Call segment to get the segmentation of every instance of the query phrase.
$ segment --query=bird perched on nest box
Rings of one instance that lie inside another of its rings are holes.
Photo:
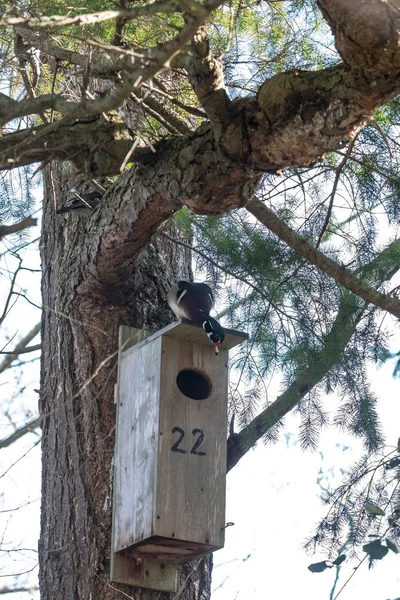
[[[216,355],[219,353],[219,348],[225,337],[225,332],[221,325],[209,314],[214,305],[214,297],[211,289],[206,283],[195,283],[184,281],[180,281],[170,289],[167,298],[168,303],[174,314],[179,318],[186,318],[202,326],[214,346]]]

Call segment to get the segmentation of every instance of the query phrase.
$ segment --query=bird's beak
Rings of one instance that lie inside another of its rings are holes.
[[[214,344],[215,351],[215,355],[218,355],[219,353],[219,348],[221,344],[221,342],[219,341]]]

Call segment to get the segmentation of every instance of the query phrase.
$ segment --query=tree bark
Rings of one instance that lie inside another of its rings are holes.
[[[83,274],[78,258],[87,237],[86,218],[71,216],[61,218],[55,216],[52,194],[64,194],[67,185],[60,168],[56,178],[46,177],[42,242],[43,281],[42,288],[44,311],[42,329],[43,344],[40,407],[43,424],[43,491],[40,548],[40,582],[42,599],[111,600],[123,597],[109,584],[112,481],[112,465],[115,421],[114,390],[116,379],[118,327],[122,324],[154,330],[163,326],[172,319],[165,302],[166,293],[172,281],[190,276],[190,253],[163,238],[150,245],[138,258],[126,274],[129,283],[124,290],[123,302],[118,305],[84,291]],[[209,598],[211,567],[210,558],[184,569],[183,580],[187,580],[180,598],[193,600]],[[133,598],[150,599],[172,598],[168,595],[114,585]],[[110,205],[104,215],[114,209]]]

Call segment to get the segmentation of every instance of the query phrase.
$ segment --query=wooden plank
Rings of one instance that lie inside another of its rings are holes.
[[[180,567],[178,565],[146,558],[136,557],[132,555],[113,553],[111,564],[111,574],[110,579],[112,582],[169,592],[174,592],[178,591]]]
[[[126,326],[122,325],[119,329],[119,351],[122,352],[127,350],[134,345],[135,345],[142,341],[151,335],[150,331],[143,329],[139,329]]]
[[[228,351],[221,348],[220,357],[215,357],[213,346],[200,344],[164,335],[162,339],[163,358],[161,380],[162,395],[160,411],[159,452],[157,478],[157,507],[155,527],[155,535],[213,546],[217,548],[223,547],[225,528],[225,494],[227,411]],[[182,393],[178,388],[176,380],[179,372],[186,369],[205,374],[211,383],[211,395],[203,400],[195,400]]]
[[[139,344],[121,353],[119,370],[118,407],[118,425],[115,456],[114,485],[114,552],[120,551],[153,534],[153,517],[155,502],[155,475],[157,471],[159,405],[161,358],[161,337],[146,345]]]
[[[182,563],[206,555],[219,549],[219,547],[182,540],[154,536],[135,546],[132,550],[136,555],[145,558],[151,558],[158,561],[165,561],[169,563]]]
[[[213,347],[208,337],[202,327],[191,321],[186,319],[179,319],[160,330],[146,339],[142,344],[146,344],[160,336],[164,335],[178,339],[191,341],[198,344],[203,344]],[[225,329],[225,338],[221,348],[226,349],[230,349],[246,341],[249,337],[247,333],[229,329]]]
[[[121,355],[131,347],[148,338],[151,334],[151,332],[147,330],[134,328],[123,325],[119,327],[119,339],[118,362],[118,366],[117,383],[114,390],[114,402],[117,406],[116,421],[116,427],[118,427],[118,382],[120,379]]]
[[[135,497],[125,496],[125,486],[131,489],[136,470],[130,470],[126,462],[127,457],[124,439],[127,422],[125,416],[132,402],[139,400],[126,389],[126,384],[123,389],[120,402],[120,382],[125,380],[121,372],[125,370],[124,352],[150,335],[150,332],[122,326],[119,332],[119,350],[118,381],[115,392],[115,401],[117,405],[117,418],[116,445],[114,461],[113,515],[112,532],[112,541],[110,575],[110,581],[117,583],[169,592],[174,592],[178,591],[180,569],[178,565],[169,563],[152,558],[114,552],[114,548],[119,544],[117,532],[120,532],[124,514],[128,513],[128,521],[132,523],[138,523],[133,517],[135,513]],[[121,462],[122,457],[130,473],[124,478],[124,468]],[[148,353],[140,351],[140,359],[146,360]],[[157,364],[151,361],[150,363],[157,370]],[[152,390],[157,394],[157,384]],[[134,360],[135,356],[131,356],[130,361]],[[130,423],[134,423],[135,415],[133,419]],[[122,507],[122,516],[119,512]],[[133,530],[131,536],[135,535]]]

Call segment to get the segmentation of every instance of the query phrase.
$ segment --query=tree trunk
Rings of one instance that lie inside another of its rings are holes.
[[[124,597],[118,589],[134,599],[172,598],[172,595],[113,585],[109,583],[112,494],[112,463],[114,447],[115,417],[114,392],[117,369],[118,326],[122,324],[153,330],[159,329],[172,319],[165,301],[166,293],[172,282],[190,276],[190,256],[187,250],[163,240],[150,245],[140,255],[125,278],[129,283],[115,295],[119,303],[100,295],[98,289],[92,293],[82,284],[81,253],[90,232],[86,230],[87,218],[73,215],[56,216],[54,207],[68,188],[68,178],[59,167],[55,175],[53,170],[46,175],[42,240],[41,245],[43,273],[42,293],[44,306],[42,330],[42,365],[40,407],[43,420],[43,491],[40,548],[40,583],[42,600],[110,600]],[[206,558],[185,567],[182,576],[184,590],[179,598],[183,600],[206,600],[210,595],[211,559]],[[101,207],[105,211],[112,211],[112,205]]]

